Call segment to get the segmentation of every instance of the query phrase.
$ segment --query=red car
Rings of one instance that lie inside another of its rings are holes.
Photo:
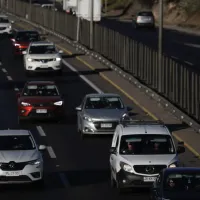
[[[26,50],[31,42],[36,41],[40,41],[41,39],[40,34],[36,31],[13,31],[12,36],[11,34],[11,39],[13,46],[13,51],[14,55],[22,55],[22,52]]]
[[[18,111],[19,123],[21,120],[28,119],[52,119],[60,121],[61,120],[65,117],[64,104],[63,98],[62,98],[56,85],[53,81],[30,81],[25,84],[25,85],[22,91],[17,94],[18,100]]]

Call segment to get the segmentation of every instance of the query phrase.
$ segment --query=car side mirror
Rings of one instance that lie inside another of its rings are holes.
[[[76,107],[76,111],[81,111],[82,109],[80,106],[78,107]]]
[[[61,50],[59,50],[59,54],[63,54],[63,51]]]
[[[27,54],[27,51],[22,51],[22,54],[25,55]]]
[[[133,108],[129,106],[127,106],[127,110],[128,112],[132,111]]]
[[[19,98],[21,94],[20,92],[16,92],[18,93],[16,94],[17,98]]]
[[[40,151],[42,151],[46,150],[46,146],[44,145],[40,145],[39,148]]]
[[[183,146],[178,146],[177,149],[177,154],[180,154],[185,152],[185,147]]]
[[[111,147],[110,150],[110,154],[116,154],[116,147]]]

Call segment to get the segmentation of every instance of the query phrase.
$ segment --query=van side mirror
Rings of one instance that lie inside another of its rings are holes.
[[[110,150],[110,154],[116,154],[116,147],[111,147]]]

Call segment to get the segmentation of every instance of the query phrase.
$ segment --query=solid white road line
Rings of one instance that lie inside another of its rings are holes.
[[[13,80],[11,76],[7,76],[7,79],[11,81],[12,80]]]
[[[40,136],[46,136],[45,132],[44,131],[41,126],[36,126],[37,131],[39,132]]]
[[[194,64],[188,61],[184,61],[186,64],[192,65]]]
[[[93,83],[83,75],[79,75],[80,78],[84,81],[90,86],[97,92],[99,93],[103,93],[103,91],[101,90]],[[68,67],[68,68],[74,72],[76,72],[78,75],[78,71],[70,64],[64,60],[62,60],[63,64]]]
[[[2,65],[1,61],[0,63],[0,67]]]
[[[69,187],[70,184],[69,183],[65,174],[63,173],[59,173],[59,176],[62,182],[65,187]]]
[[[56,156],[52,147],[50,145],[49,147],[48,145],[47,150],[51,158],[56,158]]]
[[[4,68],[2,68],[2,71],[5,73],[7,73],[7,70]]]

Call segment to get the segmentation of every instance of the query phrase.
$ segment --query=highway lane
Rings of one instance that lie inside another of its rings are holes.
[[[163,47],[164,53],[176,59],[178,59],[192,66],[193,65],[199,67],[200,62],[199,59],[200,37],[200,36],[194,35],[189,34],[173,30],[168,29],[164,29],[163,36]],[[115,19],[111,19],[103,18],[100,24],[117,31],[124,35],[125,35],[132,38],[137,41],[141,42],[146,45],[154,49],[158,49],[158,30],[154,31],[148,30],[135,30],[132,25],[133,24],[129,21],[119,21]]]
[[[70,70],[66,66],[65,68],[63,77],[54,77],[48,76],[31,78],[27,79],[23,71],[22,60],[14,58],[11,53],[10,45],[8,40],[4,40],[0,42],[0,47],[5,50],[1,54],[2,60],[2,64],[1,68],[7,70],[7,74],[1,70],[0,74],[5,80],[2,85],[0,92],[4,91],[9,92],[11,96],[2,96],[0,107],[1,113],[5,113],[7,105],[9,114],[8,118],[1,116],[2,120],[6,121],[5,126],[1,125],[1,129],[8,125],[11,128],[17,128],[16,101],[14,88],[22,88],[25,81],[30,80],[55,80],[61,91],[65,96],[66,106],[66,111],[71,118],[72,119],[64,124],[49,124],[43,123],[27,124],[19,128],[28,128],[32,130],[37,141],[42,144],[44,143],[48,146],[52,148],[54,154],[47,151],[45,154],[45,186],[44,190],[40,190],[18,186],[17,189],[14,187],[6,187],[2,194],[8,199],[14,198],[31,199],[39,198],[60,199],[81,199],[86,198],[90,200],[97,199],[129,199],[135,196],[139,199],[148,199],[148,191],[144,190],[139,190],[134,193],[129,193],[126,195],[119,196],[115,190],[111,190],[109,184],[109,179],[108,162],[111,137],[96,138],[98,137],[85,139],[83,142],[77,132],[76,123],[76,114],[74,109],[81,101],[85,94],[95,92],[89,85],[82,81],[78,75]],[[104,80],[100,80],[101,89],[104,89],[107,84]],[[116,91],[110,85],[108,88],[109,92]],[[137,111],[140,112],[136,117],[144,115],[138,107]],[[40,125],[45,134],[44,136],[39,128]],[[8,75],[13,78],[11,80],[6,80]],[[26,192],[22,193],[22,191],[26,190]]]

